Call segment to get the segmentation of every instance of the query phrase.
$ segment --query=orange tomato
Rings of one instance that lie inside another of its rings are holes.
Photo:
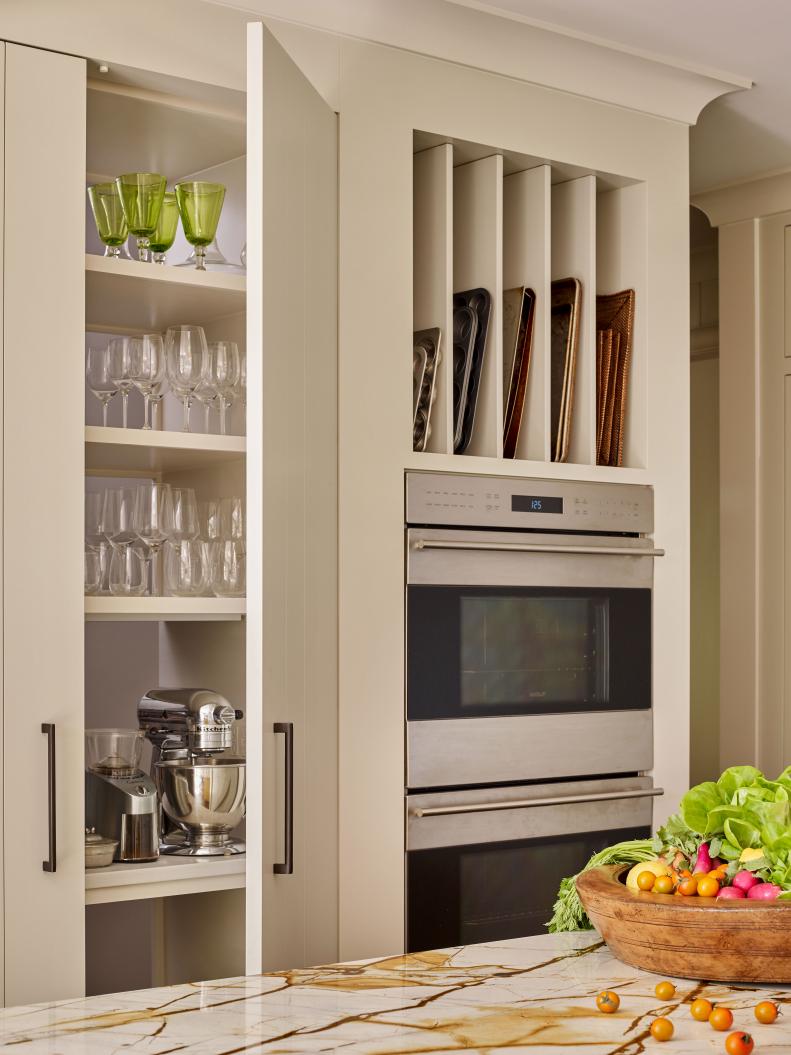
[[[706,875],[699,880],[697,886],[697,892],[700,897],[715,898],[720,889],[720,885],[716,878]]]
[[[618,1010],[620,1003],[620,998],[615,992],[609,991],[601,991],[596,998],[596,1003],[598,1010],[606,1014],[612,1014]]]
[[[778,1016],[779,1012],[777,1005],[770,1001],[762,1001],[756,1005],[754,1012],[756,1019],[763,1024],[770,1024],[774,1022]]]
[[[673,892],[674,886],[672,878],[669,876],[660,876],[655,879],[653,886],[653,893],[669,894]]]
[[[716,1006],[711,1012],[709,1018],[709,1022],[713,1029],[724,1032],[730,1029],[733,1023],[733,1015],[731,1011],[724,1007]]]
[[[676,988],[674,984],[668,980],[657,983],[655,990],[655,995],[661,1000],[666,1002],[672,999],[676,992]]]
[[[680,874],[681,874],[682,878],[686,879],[691,878],[692,874],[688,869],[683,869]]]
[[[661,1017],[654,1020],[650,1027],[650,1034],[658,1041],[663,1042],[671,1039],[674,1031],[674,1026],[669,1018]]]
[[[652,890],[657,877],[654,873],[646,870],[638,874],[637,879],[637,884],[639,889],[645,892]]]
[[[708,1021],[710,1015],[713,1009],[711,1002],[703,998],[698,998],[690,1005],[690,1013],[695,1020],[703,1022]]]
[[[751,1055],[754,1047],[754,1043],[753,1039],[749,1034],[738,1031],[732,1033],[726,1038],[725,1045],[725,1049],[728,1055]]]
[[[693,896],[697,894],[698,881],[694,876],[689,878],[685,878],[680,884],[678,889],[683,896]]]

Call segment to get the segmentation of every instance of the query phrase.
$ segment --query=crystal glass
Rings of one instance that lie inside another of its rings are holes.
[[[104,536],[113,548],[126,546],[136,541],[137,537],[134,521],[136,490],[133,486],[126,488],[107,488],[103,495],[102,527]]]
[[[163,382],[153,387],[150,395],[152,426],[154,430],[161,430],[160,411],[160,407],[166,391],[164,380]]]
[[[198,509],[199,515],[199,537],[208,542],[219,540],[221,536],[221,501],[215,499],[199,503]]]
[[[196,260],[196,270],[206,270],[205,261],[206,249],[214,240],[225,196],[225,185],[202,181],[185,181],[175,184],[175,191],[185,236],[188,242],[194,247]]]
[[[238,347],[236,342],[224,340],[209,343],[209,368],[211,372],[211,380],[216,388],[220,398],[220,434],[225,435],[227,431],[227,410],[232,404],[240,378],[240,359]]]
[[[103,528],[103,515],[104,491],[85,492],[85,506],[84,529],[86,547],[98,550],[105,539]]]
[[[165,546],[164,553],[165,585],[169,593],[176,596],[200,596],[206,588],[209,578],[207,543],[196,539],[185,539],[178,541],[168,541]]]
[[[219,597],[241,597],[245,596],[246,580],[246,554],[245,545],[242,541],[224,540],[212,544],[211,588],[213,593]]]
[[[144,417],[143,430],[150,430],[151,426],[149,422],[151,397],[154,390],[161,386],[165,376],[164,340],[160,334],[145,334],[130,339],[129,356],[129,376],[134,386],[142,393],[144,400]]]
[[[141,261],[147,261],[151,236],[156,231],[166,187],[165,177],[155,173],[126,173],[117,177],[115,182],[119,192],[129,232],[137,237],[138,255]]]
[[[175,192],[165,192],[163,199],[156,228],[149,238],[149,248],[152,254],[153,262],[163,265],[166,261],[166,253],[173,245],[178,227],[179,211]]]
[[[196,389],[205,378],[208,357],[206,337],[202,327],[191,325],[172,326],[166,331],[165,346],[167,377],[173,392],[182,399],[184,411],[183,431],[190,432],[189,418],[193,397]]]
[[[204,432],[208,434],[210,431],[210,410],[218,401],[219,394],[215,385],[211,380],[204,379],[195,390],[194,394],[194,398],[200,402],[204,408]],[[207,362],[211,364],[211,351],[209,350]],[[211,377],[211,365],[208,366],[208,376]]]
[[[109,365],[108,348],[89,347],[86,354],[86,377],[89,389],[92,393],[102,404],[102,423],[106,428],[109,403],[117,393],[119,386],[111,377]]]
[[[140,596],[145,593],[147,576],[147,559],[144,549],[138,545],[127,545],[114,548],[110,562],[109,583],[110,593],[114,596]]]
[[[111,379],[117,386],[121,393],[122,403],[122,422],[123,428],[127,428],[128,422],[128,403],[129,393],[133,387],[133,383],[130,373],[130,337],[119,336],[111,338],[107,348],[108,364],[108,371]]]
[[[173,517],[173,527],[169,536],[173,541],[190,540],[196,539],[199,534],[199,523],[197,502],[194,489],[177,487],[172,489]]]
[[[219,506],[220,518],[220,532],[219,537],[224,540],[245,541],[244,504],[241,497],[228,497],[220,500]]]
[[[117,258],[121,257],[121,248],[125,243],[128,236],[128,229],[119,192],[115,183],[101,183],[88,188],[88,194],[98,234],[105,247],[104,256]]]
[[[98,593],[101,581],[101,567],[100,554],[97,548],[86,548],[84,554],[84,591],[85,595],[94,595]]]
[[[174,531],[174,512],[172,490],[169,484],[152,481],[139,485],[135,493],[133,525],[136,536],[147,548],[147,554],[152,564],[152,594],[159,593],[159,554],[162,547]]]

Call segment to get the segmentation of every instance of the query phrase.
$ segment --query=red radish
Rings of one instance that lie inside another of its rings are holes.
[[[751,899],[770,900],[776,899],[783,890],[778,885],[770,883],[759,883],[749,889],[747,897]]]
[[[695,873],[704,874],[709,872],[714,867],[709,853],[708,844],[702,843],[699,848],[696,860],[692,871]]]
[[[759,878],[753,873],[747,870],[742,870],[735,875],[733,879],[733,886],[747,892],[753,887],[760,883]]]
[[[717,895],[716,895],[718,899],[743,899],[747,896],[744,890],[734,886],[721,888]]]

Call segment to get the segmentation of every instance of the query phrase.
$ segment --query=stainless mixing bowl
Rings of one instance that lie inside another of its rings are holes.
[[[243,819],[245,811],[246,774],[245,761],[241,758],[200,756],[189,761],[174,758],[156,763],[156,779],[164,811],[169,818],[187,833],[188,841],[197,847],[221,846],[230,842],[230,833]]]

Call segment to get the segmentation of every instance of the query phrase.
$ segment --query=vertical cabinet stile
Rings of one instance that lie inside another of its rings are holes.
[[[5,462],[4,443],[5,439],[3,382],[4,332],[4,266],[5,156],[5,68],[6,44],[0,40],[0,467]],[[0,1006],[5,1005],[5,905],[4,884],[0,884]],[[0,868],[3,868],[5,840],[4,835],[5,777],[0,782]],[[4,773],[4,679],[0,676],[0,772]],[[4,605],[0,609],[0,633],[3,644],[0,655],[4,655],[4,622],[5,614]],[[0,598],[3,594],[4,560],[0,558]],[[4,524],[3,501],[3,489],[0,485],[0,524]]]
[[[83,634],[83,389],[86,63],[74,57],[6,44],[5,115],[3,406],[3,676],[5,697],[16,704],[4,710],[4,846],[11,849],[4,861],[6,1002],[10,1005],[80,996],[84,985]],[[56,756],[55,817],[48,808],[47,742],[41,724],[54,724]],[[53,822],[57,823],[57,854],[54,872],[42,869]]]

